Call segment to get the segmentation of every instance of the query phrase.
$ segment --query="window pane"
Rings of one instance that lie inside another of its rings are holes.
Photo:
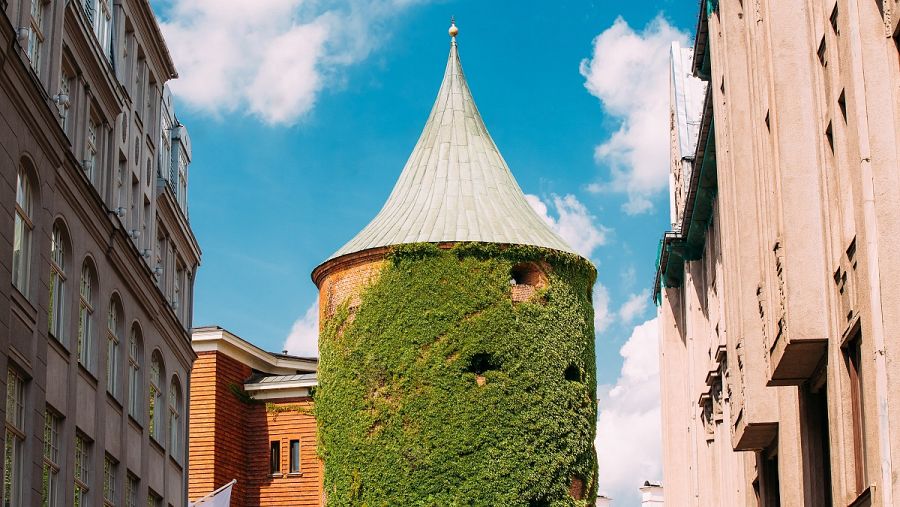
[[[270,473],[275,474],[280,472],[280,441],[272,441],[270,447]]]
[[[300,471],[300,449],[299,440],[290,440],[290,467],[289,469],[290,473],[296,473]]]

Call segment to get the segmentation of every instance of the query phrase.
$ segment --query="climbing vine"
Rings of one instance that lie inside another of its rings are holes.
[[[325,466],[325,488],[329,506],[586,506],[595,495],[596,463],[593,442],[596,421],[593,316],[590,295],[596,272],[591,264],[579,257],[540,248],[469,243],[444,250],[428,243],[394,247],[377,281],[363,292],[360,306],[352,312],[345,304],[326,322],[320,342],[319,386],[315,410],[320,429],[319,451]],[[542,268],[547,282],[527,301],[515,304],[511,297],[511,269],[523,261]]]

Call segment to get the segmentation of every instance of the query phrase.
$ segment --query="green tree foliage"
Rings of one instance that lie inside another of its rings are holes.
[[[329,506],[574,506],[591,504],[595,495],[596,465],[593,443],[596,422],[594,338],[591,290],[597,272],[590,263],[576,256],[537,248],[464,243],[445,250],[425,243],[395,247],[376,282],[365,290],[358,310],[341,307],[324,327],[315,410],[320,427],[320,452],[325,464],[325,488]],[[546,266],[547,284],[525,303],[511,301],[511,269],[524,261]],[[574,500],[570,494],[573,480],[581,481],[584,500]]]

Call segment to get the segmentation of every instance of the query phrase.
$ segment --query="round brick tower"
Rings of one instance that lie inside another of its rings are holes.
[[[596,484],[596,460],[593,443],[596,422],[593,312],[590,298],[596,272],[590,262],[576,254],[531,208],[487,130],[465,79],[459,58],[454,24],[448,63],[438,95],[425,127],[388,200],[375,218],[354,238],[313,271],[312,277],[320,292],[320,365],[316,407],[328,505],[592,505]]]

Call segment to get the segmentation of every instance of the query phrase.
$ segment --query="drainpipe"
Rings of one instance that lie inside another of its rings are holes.
[[[885,351],[885,335],[882,305],[880,266],[877,246],[878,240],[874,185],[871,163],[871,152],[869,142],[869,130],[866,113],[867,109],[860,31],[860,20],[858,0],[850,0],[849,17],[851,62],[852,70],[850,74],[853,84],[856,119],[859,133],[860,171],[862,178],[863,210],[863,219],[869,280],[869,293],[872,318],[872,335],[874,346],[875,385],[877,408],[881,477],[881,495],[883,506],[894,505],[893,498],[890,423],[888,413],[888,384]]]

